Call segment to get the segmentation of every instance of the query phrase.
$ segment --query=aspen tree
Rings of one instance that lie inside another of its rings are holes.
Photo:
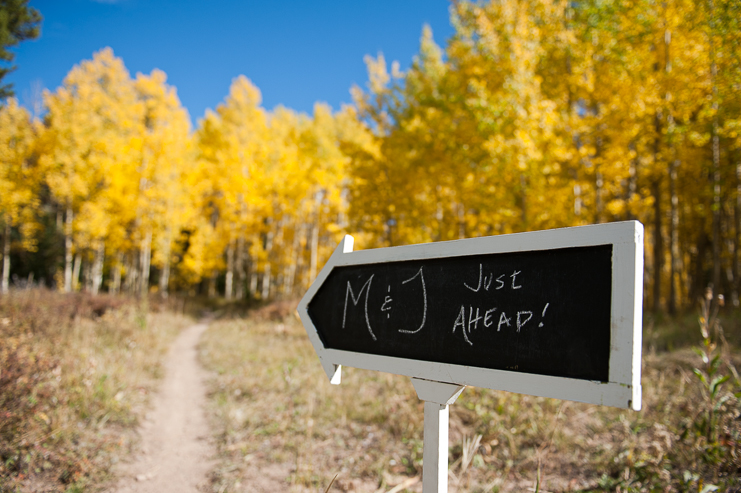
[[[130,151],[137,134],[139,108],[131,79],[121,60],[115,57],[111,49],[107,48],[94,54],[93,59],[83,62],[72,69],[57,92],[44,94],[48,110],[47,125],[48,152],[39,158],[46,173],[46,180],[53,197],[65,215],[65,264],[64,289],[67,293],[73,289],[73,254],[76,250],[79,259],[83,249],[92,247],[92,241],[104,241],[106,234],[104,224],[91,230],[87,220],[81,222],[77,216],[86,208],[103,206],[106,202],[102,197],[113,175],[128,177],[136,155]],[[75,235],[80,226],[90,234]]]
[[[164,298],[168,295],[173,249],[181,228],[187,224],[192,213],[185,185],[186,175],[193,172],[194,155],[190,135],[190,124],[187,112],[181,105],[174,88],[166,84],[166,76],[163,71],[155,70],[149,76],[138,74],[135,84],[138,97],[144,104],[144,117],[140,184],[141,232],[143,257],[147,265],[151,251],[153,264],[160,269],[159,291]],[[146,292],[148,284],[145,265],[143,269],[142,284]]]
[[[0,294],[8,293],[9,286],[10,270],[11,234],[13,229],[17,227],[20,231],[24,250],[33,251],[35,247],[34,237],[35,215],[38,204],[39,173],[32,160],[38,128],[25,109],[19,106],[17,100],[10,98],[5,106],[0,106],[0,229],[2,240],[0,279]]]
[[[199,156],[199,171],[203,185],[200,194],[198,208],[211,225],[209,229],[217,236],[211,242],[218,250],[209,252],[218,259],[209,263],[212,275],[224,266],[223,256],[227,257],[226,289],[225,297],[232,298],[235,258],[245,254],[233,251],[237,245],[244,245],[245,239],[253,245],[249,249],[254,250],[261,226],[255,211],[264,206],[266,198],[259,192],[263,171],[267,127],[265,111],[260,107],[261,96],[258,89],[245,77],[239,77],[233,81],[229,94],[224,103],[220,104],[215,112],[209,112],[201,122],[196,133]],[[238,273],[239,281],[244,282],[243,274]]]

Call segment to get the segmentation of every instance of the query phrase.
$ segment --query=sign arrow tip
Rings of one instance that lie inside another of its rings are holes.
[[[313,330],[308,331],[309,337],[320,358],[322,366],[329,379],[331,384],[339,385],[341,381],[341,365],[327,361],[323,355],[323,346],[319,338],[313,325],[313,322],[308,314],[308,305],[328,276],[334,266],[339,260],[341,255],[353,252],[354,242],[354,238],[350,235],[345,235],[340,242],[323,268],[313,281],[311,286],[298,305],[297,311],[305,327],[311,327]]]
[[[333,254],[333,256],[338,253],[341,247],[342,249],[342,253],[349,253],[353,251],[354,243],[354,237],[350,235],[345,235],[339,244],[337,248]]]

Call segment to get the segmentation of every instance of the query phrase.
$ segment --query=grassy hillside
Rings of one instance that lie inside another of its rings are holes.
[[[643,371],[644,409],[637,412],[473,388],[467,388],[450,410],[450,491],[482,492],[499,491],[716,491],[738,491],[741,485],[741,401],[731,392],[740,390],[734,376],[730,346],[719,341],[710,354],[718,356],[719,367],[706,386],[694,370],[707,379],[708,365],[688,346],[668,350],[670,339],[703,347],[703,337],[695,316],[694,325],[649,319]],[[222,462],[215,475],[215,490],[224,491],[324,491],[337,474],[330,491],[421,491],[423,420],[423,407],[407,377],[344,368],[341,386],[330,386],[300,324],[291,315],[283,320],[268,320],[260,316],[215,322],[201,344],[202,361],[216,373],[212,383],[213,411],[218,429]],[[721,374],[729,377],[712,395],[708,385]]]
[[[451,409],[450,438],[450,491],[509,491],[738,491],[741,487],[741,405],[736,367],[741,367],[739,348],[741,325],[729,311],[720,326],[713,326],[709,316],[699,325],[697,314],[674,320],[646,317],[643,377],[644,410],[635,412],[468,387]],[[342,386],[330,386],[290,304],[278,302],[244,316],[236,314],[214,322],[199,346],[201,360],[212,373],[209,408],[219,448],[219,460],[212,476],[212,491],[324,491],[332,483],[329,491],[386,492],[421,491],[423,408],[407,377],[344,368]],[[27,290],[0,297],[0,491],[97,491],[107,484],[114,464],[126,456],[136,444],[134,428],[161,373],[161,359],[178,330],[192,321],[163,305],[143,305],[124,298],[63,295],[42,290]]]
[[[0,298],[0,491],[92,491],[107,479],[113,465],[127,452],[135,438],[132,430],[141,409],[161,372],[160,361],[174,336],[190,319],[156,307],[141,305],[128,299],[103,296],[65,295],[41,289],[12,291]]]

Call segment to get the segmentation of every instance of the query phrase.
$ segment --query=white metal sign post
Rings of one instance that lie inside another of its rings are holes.
[[[606,224],[353,252],[353,237],[345,236],[299,304],[298,312],[331,384],[340,384],[342,365],[410,376],[419,398],[425,402],[423,493],[446,493],[448,473],[448,406],[469,386],[641,410],[641,370],[643,262],[643,226],[636,221]]]
[[[458,385],[412,378],[412,382],[420,400],[424,401],[423,492],[442,493],[447,492],[448,474],[448,440],[449,410],[448,406],[456,400],[465,387]]]

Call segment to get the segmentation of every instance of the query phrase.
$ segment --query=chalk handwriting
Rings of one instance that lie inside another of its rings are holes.
[[[478,284],[476,288],[475,289],[470,286],[467,283],[463,282],[464,286],[474,292],[478,292],[480,290],[482,279],[482,264],[479,264],[479,271]]]
[[[491,316],[497,309],[496,307],[488,310],[486,310],[484,317],[484,326],[487,328],[493,325],[493,321],[491,322],[490,323]]]
[[[518,312],[517,313],[517,321],[516,319],[517,327],[517,332],[520,332],[521,328],[531,319],[533,315],[531,311],[520,311]],[[521,317],[527,314],[527,318]]]
[[[547,302],[543,309],[542,314],[542,318],[546,317],[545,316],[546,311],[549,305]],[[539,325],[539,327],[543,327],[544,326],[543,322],[540,322]]]
[[[383,312],[387,312],[391,310],[391,306],[387,306],[394,300],[389,296],[391,295],[386,295],[383,305],[381,307],[381,311]],[[390,292],[390,286],[389,284],[387,292],[391,293]],[[387,313],[387,319],[390,318],[390,313]]]
[[[483,268],[483,264],[479,263],[479,271],[477,284],[475,288],[469,285],[465,281],[463,284],[466,288],[473,292],[479,292],[482,287],[488,292],[494,279],[494,274],[484,275]],[[521,289],[523,285],[516,285],[516,276],[522,273],[516,270],[508,277],[512,277],[512,289]],[[495,290],[499,290],[505,287],[505,283],[502,279],[507,275],[503,274],[496,278],[498,284],[495,288]]]
[[[509,277],[512,277],[512,289],[519,289],[523,287],[520,285],[515,285],[516,276],[522,273],[519,271],[514,271],[512,275]]]
[[[402,282],[402,284],[406,284],[419,277],[421,281],[423,298],[423,315],[421,323],[419,327],[415,330],[409,330],[399,329],[399,332],[404,333],[413,334],[419,332],[424,326],[426,322],[427,308],[427,294],[423,271],[423,267],[420,267],[419,271],[415,275],[408,279]]]
[[[501,280],[505,275],[506,274],[502,274],[496,279],[499,284],[495,289],[498,290],[502,289],[505,285],[505,283]]]
[[[461,306],[460,312],[454,324],[452,333],[455,333],[457,327],[460,326],[465,340],[469,345],[473,345],[469,339],[467,334],[466,327],[465,307]]]
[[[484,318],[480,316],[479,315],[479,309],[477,306],[476,310],[476,314],[474,318],[473,316],[473,307],[469,307],[469,313],[468,330],[470,334],[472,325],[474,330],[478,328],[478,322]]]
[[[342,328],[345,329],[348,299],[348,295],[351,299],[355,307],[358,303],[364,290],[366,292],[364,309],[365,313],[366,324],[369,332],[375,342],[377,339],[371,327],[368,314],[368,301],[372,280],[375,274],[372,274],[362,287],[357,297],[354,294],[350,281],[347,282],[346,295],[343,314],[343,321]]]
[[[484,308],[471,305],[462,305],[454,322],[452,330],[454,335],[459,328],[467,345],[474,345],[470,334],[480,328],[487,329],[495,327],[498,333],[504,328],[514,328],[518,334],[530,322],[534,319],[534,312],[530,310],[510,311],[515,316],[507,316],[506,310],[502,310],[498,307]],[[480,291],[482,287],[487,292],[495,281],[494,291],[507,287],[505,277],[511,278],[510,290],[518,290],[523,287],[521,279],[522,270],[514,270],[509,274],[502,274],[497,277],[492,273],[486,274],[480,262],[477,282],[475,286],[463,283],[466,288],[475,293]],[[348,304],[349,300],[356,308],[364,296],[364,312],[367,330],[374,341],[378,340],[371,325],[368,306],[371,287],[375,274],[371,274],[356,295],[350,280],[347,282],[343,314],[342,329],[346,327]],[[428,296],[423,267],[420,267],[418,271],[411,277],[401,282],[402,286],[419,279],[422,289],[422,318],[419,326],[415,329],[397,329],[400,333],[415,334],[421,331],[426,325],[428,308]],[[391,294],[391,285],[387,285],[387,292],[379,309],[389,320],[394,300]],[[549,307],[550,303],[546,303],[542,310],[538,327],[544,327],[543,320]],[[402,307],[405,306],[406,297],[402,297]]]
[[[500,311],[498,321],[496,319],[495,312],[499,311],[497,307],[490,308],[485,311],[479,307],[461,305],[460,309],[454,323],[452,331],[455,334],[459,327],[465,340],[469,345],[473,345],[470,335],[474,331],[479,329],[480,325],[484,328],[490,328],[495,326],[498,333],[504,328],[514,327],[518,334],[534,317],[533,311],[527,310],[518,310],[514,316],[507,316],[506,311]],[[545,317],[545,313],[550,303],[546,303],[541,315]],[[542,321],[537,327],[543,327]]]

